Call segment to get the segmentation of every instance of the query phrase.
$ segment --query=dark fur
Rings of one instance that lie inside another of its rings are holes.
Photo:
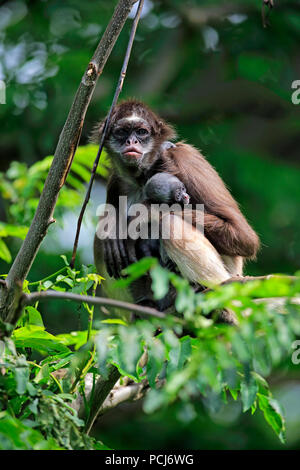
[[[207,238],[221,255],[227,255],[233,257],[254,258],[259,248],[259,239],[242,214],[236,202],[215,170],[198,150],[191,146],[182,142],[177,143],[175,148],[163,150],[161,146],[163,142],[175,137],[175,130],[141,102],[130,100],[118,105],[113,113],[106,141],[113,164],[117,162],[117,157],[109,147],[109,140],[113,127],[120,119],[135,114],[146,120],[151,128],[151,134],[155,144],[148,159],[148,167],[138,171],[135,167],[119,161],[112,172],[107,188],[107,202],[118,208],[118,199],[121,194],[129,196],[138,188],[143,188],[150,177],[159,172],[166,172],[175,176],[183,183],[190,198],[191,205],[204,204],[205,209],[204,224],[204,233]],[[136,254],[132,240],[125,240],[125,249],[119,241],[110,249],[109,264],[104,254],[106,265],[111,264],[110,274],[119,278],[120,271],[135,259]],[[95,263],[100,266],[96,259],[103,261],[103,253],[100,241],[95,239]],[[92,136],[93,141],[99,142],[103,126],[103,122],[95,127]],[[145,298],[149,298],[149,293],[145,293]],[[193,218],[197,217],[196,210]]]

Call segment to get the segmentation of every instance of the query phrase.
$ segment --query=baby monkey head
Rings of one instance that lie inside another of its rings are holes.
[[[115,158],[119,158],[127,166],[141,167],[151,165],[159,155],[160,148],[162,143],[167,140],[175,137],[175,133],[172,127],[167,124],[154,113],[144,104],[135,100],[129,100],[118,105],[112,114],[105,144]],[[94,138],[96,135],[98,141],[104,126],[104,122],[93,133]]]
[[[184,184],[175,176],[166,172],[161,173],[157,173],[150,178],[147,182],[144,188],[144,194],[145,198],[151,202],[158,203],[168,203],[166,204],[180,203],[185,205],[190,203],[190,197],[187,192]]]

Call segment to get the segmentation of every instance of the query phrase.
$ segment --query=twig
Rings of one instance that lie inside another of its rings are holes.
[[[153,308],[141,306],[134,304],[130,303],[102,297],[97,297],[77,294],[69,292],[64,292],[52,290],[48,290],[46,291],[36,292],[29,294],[24,294],[22,298],[22,307],[33,304],[37,301],[47,300],[52,298],[53,299],[71,300],[79,303],[85,302],[94,305],[102,305],[114,307],[123,309],[131,311],[141,315],[157,317],[158,318],[165,318],[165,314]]]
[[[274,5],[274,0],[263,0],[262,9],[262,19],[263,27],[266,28],[268,24],[268,20],[269,18],[270,12]],[[267,14],[265,12],[265,7],[268,7]]]
[[[81,209],[77,224],[77,228],[73,247],[73,251],[71,260],[70,264],[71,268],[74,268],[77,250],[80,232],[83,216],[90,197],[92,187],[95,177],[97,168],[102,152],[107,133],[110,123],[112,113],[115,107],[123,87],[125,77],[133,43],[136,31],[140,16],[143,6],[144,0],[139,0],[139,4],[134,21],[132,27],[128,44],[123,64],[116,89],[110,109],[105,123],[100,142],[99,147],[96,158],[94,162],[89,183],[84,202]]]
[[[132,7],[137,0],[120,0],[109,23],[83,76],[59,139],[52,164],[47,177],[34,218],[24,241],[6,278],[6,289],[0,288],[0,318],[8,322],[15,318],[15,312],[18,307],[16,298],[21,296],[20,288],[29,271],[50,224],[54,221],[52,217],[59,192],[65,181],[69,171],[80,137],[87,109],[94,91],[98,78],[102,71]]]
[[[30,286],[39,285],[52,278],[59,275],[60,273],[64,272],[67,268],[67,266],[64,266],[64,267],[52,274],[38,281],[32,282],[31,281],[28,285]]]

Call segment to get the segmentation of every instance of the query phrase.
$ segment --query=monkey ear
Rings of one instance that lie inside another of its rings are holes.
[[[104,128],[105,122],[106,121],[105,119],[95,124],[89,137],[89,142],[99,144]]]
[[[89,137],[89,142],[99,144],[105,125],[105,124],[107,117],[95,124]],[[110,123],[109,128],[108,128],[106,136],[106,141],[109,136],[109,134],[115,122],[116,116],[116,108],[111,112]]]
[[[164,140],[171,140],[175,138],[176,136],[176,132],[174,128],[169,124],[162,120],[160,120],[158,124],[159,128],[159,133],[163,139]]]

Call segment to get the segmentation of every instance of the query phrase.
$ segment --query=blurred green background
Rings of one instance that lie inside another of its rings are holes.
[[[269,18],[270,26],[263,29],[261,17],[261,0],[211,1],[207,0],[173,1],[146,1],[121,98],[135,97],[145,101],[176,127],[179,137],[201,149],[212,165],[217,169],[237,200],[248,219],[261,237],[262,249],[256,262],[248,263],[247,274],[293,273],[300,268],[300,223],[299,210],[300,188],[300,106],[292,103],[292,82],[300,78],[300,1],[278,0]],[[0,104],[1,133],[0,146],[0,171],[5,172],[13,160],[29,165],[53,153],[75,92],[95,47],[110,18],[116,3],[102,0],[89,2],[49,0],[45,1],[1,1],[0,6],[0,79],[6,83],[6,104]],[[139,405],[125,405],[104,418],[97,431],[110,447],[129,448],[283,448],[259,416],[242,415],[238,404],[234,403],[209,416],[199,404],[199,415],[186,426],[176,404],[167,411],[148,417],[140,414]],[[88,111],[80,144],[85,146],[94,123],[105,115],[111,102],[126,47],[131,23],[131,18],[125,26],[101,77]],[[272,377],[275,392],[285,407],[288,421],[288,448],[300,448],[299,368],[287,362]],[[77,212],[65,216],[65,227],[52,227],[32,268],[29,279],[33,281],[46,276],[62,266],[58,256],[52,255],[70,252]],[[84,328],[86,319],[77,306],[52,303],[44,306],[47,328],[56,332]],[[82,236],[81,255],[84,262],[92,262],[93,223],[89,221]],[[90,212],[94,216],[94,207],[106,196],[100,181],[94,192]],[[1,261],[0,272],[7,272],[8,265]],[[0,220],[4,219],[4,209],[0,201]],[[11,250],[15,253],[18,245],[12,245]]]

